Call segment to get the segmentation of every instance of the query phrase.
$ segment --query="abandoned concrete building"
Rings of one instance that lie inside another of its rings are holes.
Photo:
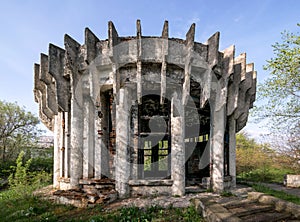
[[[196,185],[211,188],[216,191],[221,191],[235,187],[236,181],[236,134],[246,125],[249,111],[255,101],[256,87],[256,74],[253,64],[246,64],[246,53],[235,57],[235,47],[231,46],[223,51],[219,51],[219,31],[211,36],[205,44],[194,42],[195,24],[191,24],[185,39],[169,38],[168,21],[164,23],[161,36],[155,37],[143,36],[139,19],[136,24],[136,35],[128,37],[119,36],[112,22],[108,22],[108,39],[100,40],[86,27],[85,32],[85,41],[83,46],[67,35],[64,38],[64,50],[50,43],[48,55],[41,54],[40,64],[35,64],[34,69],[35,80],[34,87],[35,100],[39,103],[39,113],[41,121],[54,133],[54,187],[61,190],[81,187],[87,184],[97,184],[101,179],[110,178],[114,180],[119,197],[157,193],[161,194],[184,195],[187,187]]]

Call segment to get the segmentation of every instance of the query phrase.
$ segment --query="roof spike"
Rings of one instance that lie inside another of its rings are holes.
[[[250,63],[246,65],[246,73],[251,72],[255,71],[254,70],[254,63]]]
[[[67,34],[64,35],[64,40],[65,48],[67,44],[68,45],[71,47],[76,47],[78,49],[80,47],[80,43],[77,42],[77,41]]]
[[[137,35],[138,38],[141,38],[142,35],[141,24],[140,20],[138,19],[136,23]]]
[[[233,45],[231,45],[222,52],[224,54],[223,59],[223,70],[222,75],[226,78],[233,74],[234,72],[234,64],[235,46]]]
[[[169,35],[169,31],[168,22],[169,21],[165,20],[162,33],[162,38],[167,39],[168,39]]]
[[[118,34],[116,29],[112,21],[109,21],[108,24],[108,35],[109,43],[109,47],[112,47],[116,45],[117,43],[118,45]]]
[[[194,46],[195,32],[195,25],[196,27],[195,23],[193,23],[188,31],[186,35],[186,43],[187,47],[192,47]]]
[[[211,67],[213,67],[218,64],[219,60],[219,46],[220,32],[217,32],[211,36],[207,41],[208,47],[208,63],[209,63]]]
[[[89,64],[96,58],[97,52],[97,42],[99,42],[99,40],[95,34],[88,28],[85,28],[85,44],[87,52],[86,55],[85,61]]]

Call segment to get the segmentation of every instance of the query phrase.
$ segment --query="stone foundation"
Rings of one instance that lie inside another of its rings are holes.
[[[172,189],[173,181],[171,180],[131,180],[129,181],[130,191],[130,195],[133,196],[147,196],[166,195],[171,195],[172,193]]]

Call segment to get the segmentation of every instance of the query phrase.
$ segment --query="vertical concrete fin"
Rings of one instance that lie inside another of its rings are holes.
[[[190,91],[190,80],[192,60],[192,54],[194,45],[195,29],[195,23],[193,23],[190,28],[186,35],[186,46],[187,54],[185,60],[184,76],[183,91],[182,99],[183,105],[186,105]]]
[[[52,120],[53,114],[48,108],[47,110],[46,101],[46,86],[44,82],[40,81],[40,75],[41,65],[37,64],[35,64],[34,67],[34,92],[35,100],[39,105],[39,116],[44,125],[50,130],[52,131],[53,129]]]
[[[169,35],[169,31],[168,22],[167,19],[164,23],[162,34],[162,38],[164,39],[168,39]]]
[[[141,23],[139,19],[136,21],[137,36],[139,38],[141,38],[142,34]]]
[[[118,69],[118,65],[116,59],[115,60],[116,53],[114,47],[115,46],[119,43],[119,37],[116,29],[112,21],[109,21],[108,26],[108,40],[109,56],[112,62],[113,83],[113,93],[115,100],[116,104],[120,103],[119,102],[118,94],[120,86]]]
[[[196,26],[194,22],[190,27],[190,28],[186,34],[186,44],[187,48],[189,48],[193,49],[194,44],[195,32],[195,26]]]
[[[45,61],[45,57],[42,57],[40,62],[39,77],[39,87],[41,94],[41,102],[42,111],[47,117],[49,122],[52,121],[53,116],[54,114],[50,108],[49,110],[48,101],[49,100],[47,100],[49,96],[47,93],[47,84],[46,86],[45,82],[41,81],[41,76],[44,76],[45,74],[48,70],[47,57]]]
[[[109,48],[111,48],[118,44],[119,39],[117,31],[112,21],[109,21],[108,24],[108,43]]]
[[[39,101],[39,93],[40,95],[39,86],[39,75],[40,65],[35,63],[34,66],[34,98],[36,103],[40,102]]]
[[[246,53],[243,53],[235,59],[235,64],[240,64],[241,68],[240,66],[240,71],[241,81],[245,80],[246,76]]]
[[[165,21],[162,33],[162,58],[161,75],[161,92],[160,103],[162,104],[164,103],[164,99],[166,95],[166,79],[167,61],[166,63],[167,58],[166,58],[168,54],[168,21]]]
[[[65,51],[66,49],[65,58],[65,62],[64,77],[70,78],[70,74],[73,75],[77,74],[78,72],[78,57],[80,45],[78,42],[71,37],[69,35],[65,34],[64,39]]]
[[[236,127],[237,132],[239,131],[245,126],[248,119],[249,110],[251,103],[251,95],[249,94],[249,90],[251,89],[253,82],[253,72],[254,66],[255,65],[251,64],[246,65],[246,56],[244,53],[241,60],[240,59],[241,65],[241,81],[239,85],[238,102],[237,108],[234,113],[234,117],[237,121],[236,122],[237,126]],[[248,71],[250,72],[245,72]]]
[[[140,20],[137,20],[136,24],[137,40],[137,51],[138,49],[137,53],[138,51],[137,56],[137,60],[141,60],[142,52],[142,40],[141,42],[142,35],[141,24]]]
[[[209,64],[212,68],[218,64],[219,60],[219,46],[220,32],[216,32],[215,34],[210,37],[207,41],[208,47],[208,62]]]
[[[49,44],[49,72],[53,77],[55,79],[56,93],[57,101],[59,109],[67,112],[69,110],[70,94],[70,81],[63,77],[64,69],[64,64],[65,50],[62,49],[52,44]]]
[[[235,46],[233,45],[227,48],[223,51],[224,56],[223,59],[223,64],[222,75],[224,78],[228,78],[230,76],[234,73],[234,62]]]
[[[246,73],[251,72],[255,71],[254,70],[254,63],[249,63],[251,64],[247,64],[246,67]]]
[[[238,105],[239,91],[239,85],[241,81],[241,75],[243,68],[243,64],[242,64],[245,59],[245,54],[242,54],[240,55],[234,59],[234,73],[233,73],[231,82],[230,82],[228,87],[227,106],[227,116],[229,116],[233,114],[236,109]]]
[[[40,67],[40,72],[39,77],[41,81],[45,84],[46,88],[45,87],[46,105],[50,112],[56,115],[58,111],[58,108],[56,98],[56,94],[55,85],[52,80],[52,76],[48,73],[49,70],[48,63],[49,65],[48,56],[44,54],[41,54],[40,61],[41,66]]]
[[[42,53],[41,52],[40,57],[41,70],[40,74],[39,79],[43,82],[48,85],[49,84],[51,83],[52,79],[53,78],[49,75],[47,75],[48,73],[48,56]]]
[[[252,86],[251,89],[248,91],[250,91],[249,93],[251,97],[250,100],[250,108],[253,108],[253,105],[255,101],[256,97],[256,93],[257,77],[257,73],[258,72],[254,71],[253,72]]]
[[[85,28],[85,40],[86,52],[85,63],[86,61],[88,65],[89,64],[96,58],[97,54],[97,44],[99,41],[99,40],[95,34],[88,28]]]
[[[141,37],[142,35],[141,24],[140,20],[137,20],[136,24],[137,34],[137,96],[138,104],[141,104],[142,102],[142,66],[141,58],[142,56],[142,42]]]
[[[252,78],[248,80],[251,82],[251,85],[250,89],[247,90],[247,98],[249,98],[249,108],[253,108],[253,104],[255,100],[256,94],[256,82],[257,74],[255,70],[254,72],[254,63],[251,63],[246,65],[246,74],[251,73],[251,76],[247,78]]]

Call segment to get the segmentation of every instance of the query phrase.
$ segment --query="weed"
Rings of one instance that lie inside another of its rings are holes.
[[[235,195],[228,191],[223,191],[220,195],[224,197],[230,197]]]

